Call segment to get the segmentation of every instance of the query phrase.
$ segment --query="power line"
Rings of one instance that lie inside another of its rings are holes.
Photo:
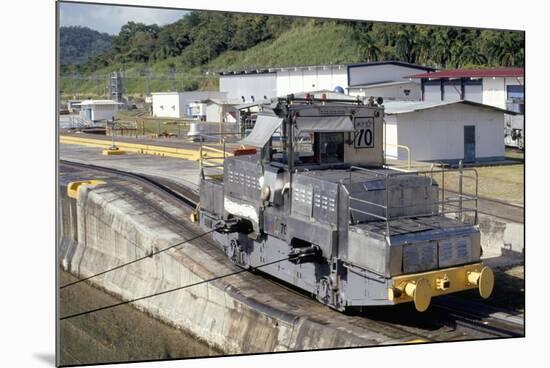
[[[138,262],[145,259],[152,258],[153,256],[179,246],[197,239],[213,232],[217,230],[217,228],[213,229],[199,235],[183,241],[175,244],[168,247],[151,253],[145,256],[138,258],[126,263],[118,265],[112,268],[106,270],[85,278],[60,286],[60,290],[65,288],[91,279],[96,277],[107,273],[127,266]]]
[[[94,309],[65,316],[60,318],[60,320],[64,320],[73,318],[89,314],[108,309],[138,301],[157,296],[184,289],[203,284],[224,278],[242,273],[247,272],[247,269],[243,269],[227,274],[200,281],[195,283],[182,286],[171,289],[125,301],[101,307]],[[282,259],[263,264],[252,268],[256,269],[261,268],[270,265],[278,263],[289,259],[289,257]]]

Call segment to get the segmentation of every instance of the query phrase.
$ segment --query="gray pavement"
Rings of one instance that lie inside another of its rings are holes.
[[[59,159],[65,160],[126,171],[138,174],[144,174],[158,177],[168,179],[198,192],[199,178],[199,166],[198,162],[168,157],[154,156],[131,153],[121,155],[103,156],[101,148],[88,147],[69,144],[59,144]]]

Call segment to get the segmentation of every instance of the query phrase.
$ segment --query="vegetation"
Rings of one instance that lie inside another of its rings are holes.
[[[524,66],[524,34],[520,32],[484,30],[450,27],[314,19],[278,16],[252,15],[212,12],[194,11],[172,24],[161,27],[131,22],[123,26],[119,34],[113,37],[110,48],[98,55],[90,57],[83,63],[73,63],[61,66],[61,89],[70,93],[80,92],[91,95],[101,95],[105,93],[106,75],[111,71],[120,70],[124,71],[126,91],[131,94],[144,94],[157,90],[187,90],[216,88],[218,81],[214,71],[281,66],[387,60],[398,60],[442,68],[489,66]],[[61,49],[68,47],[62,38]]]
[[[102,54],[111,48],[111,36],[105,33],[101,33],[86,27],[74,26],[70,26],[68,27],[60,27],[60,31],[59,35],[60,39],[60,63],[64,65],[69,64],[79,64],[93,57]]]

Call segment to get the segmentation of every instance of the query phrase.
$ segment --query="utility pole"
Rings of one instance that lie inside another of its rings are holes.
[[[98,94],[98,98],[101,98],[101,94],[100,79],[98,74],[95,75],[96,86]]]
[[[172,91],[176,91],[174,75],[175,73],[175,65],[171,64],[170,64],[168,68],[168,79],[172,81],[171,85],[172,87]]]
[[[74,99],[76,98],[75,89],[74,82],[75,84],[75,73],[73,70],[71,73],[71,93]]]

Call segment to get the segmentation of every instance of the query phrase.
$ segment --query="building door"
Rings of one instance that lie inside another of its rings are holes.
[[[468,126],[464,126],[464,162],[473,162],[476,160],[475,133],[475,125],[470,125]]]
[[[91,120],[92,120],[92,110],[88,108],[86,109],[85,110],[85,115],[86,119]]]

